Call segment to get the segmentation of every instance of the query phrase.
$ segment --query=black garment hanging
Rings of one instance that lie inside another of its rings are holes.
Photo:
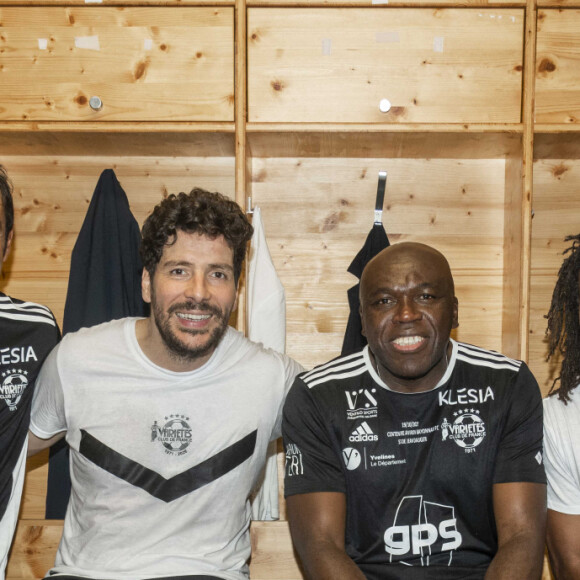
[[[390,245],[388,238],[382,223],[382,210],[387,176],[386,172],[379,172],[379,177],[375,207],[375,220],[372,228],[363,246],[351,263],[347,271],[360,279],[365,266],[368,262],[382,250]],[[341,354],[343,356],[359,351],[367,344],[367,340],[362,334],[362,327],[359,310],[360,306],[359,293],[360,283],[347,290],[350,312],[345,333]]]
[[[358,351],[367,344],[367,340],[362,334],[362,328],[359,310],[360,304],[359,295],[360,283],[358,283],[347,291],[348,297],[350,312],[343,343],[341,355],[343,356]],[[390,245],[387,235],[382,224],[375,224],[368,235],[364,245],[358,253],[348,268],[348,272],[360,278],[367,263],[383,249]]]
[[[143,302],[141,294],[141,280],[142,264],[139,256],[140,228],[130,209],[128,199],[112,169],[107,169],[101,174],[71,256],[71,264],[63,324],[63,334],[111,320],[129,316],[146,316],[148,306]],[[64,519],[70,491],[68,447],[62,439],[58,444],[52,447],[50,453],[46,510],[46,519]]]

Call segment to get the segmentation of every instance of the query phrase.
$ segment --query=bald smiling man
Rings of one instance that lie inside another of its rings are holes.
[[[468,579],[540,579],[542,564],[546,514],[545,477],[542,459],[542,401],[537,383],[525,364],[495,352],[451,340],[450,331],[458,326],[458,305],[449,264],[440,252],[421,243],[400,243],[383,250],[365,267],[360,288],[362,327],[369,344],[360,352],[336,359],[296,378],[284,409],[283,432],[286,451],[285,493],[292,536],[309,580]]]

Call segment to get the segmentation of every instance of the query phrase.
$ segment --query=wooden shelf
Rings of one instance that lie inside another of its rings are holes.
[[[366,126],[357,128],[340,126],[329,132],[319,126],[277,128],[271,127],[260,129],[253,124],[247,134],[249,153],[252,157],[322,157],[415,158],[498,159],[521,157],[522,145],[521,127],[517,126],[511,131],[466,131],[456,125],[454,130],[448,125],[444,126],[442,131],[436,131],[434,126],[424,126],[416,130],[403,130],[399,127],[394,131],[378,131]]]
[[[78,126],[59,126],[58,130],[44,124],[33,127],[11,126],[0,123],[0,154],[4,156],[32,155],[47,156],[99,156],[198,156],[235,157],[235,152],[233,127],[203,127],[191,127],[189,131],[176,125],[170,127],[146,124],[138,126],[93,126],[91,131]]]
[[[427,7],[475,7],[483,9],[490,8],[522,7],[526,5],[526,0],[409,0],[359,0],[248,0],[247,7],[305,7],[309,8],[324,7],[369,7],[378,9],[392,7],[404,7],[408,8]]]
[[[74,122],[68,121],[45,121],[41,122],[21,121],[0,121],[0,132],[43,132],[66,133],[138,133],[142,132],[165,133],[234,133],[235,126],[234,122],[149,122],[145,121],[131,122],[83,121]]]
[[[567,133],[571,134],[578,133],[580,134],[580,123],[560,124],[534,124],[534,133],[545,133],[562,134]]]
[[[182,6],[235,6],[235,0],[102,0],[102,4],[92,3],[91,6],[118,7],[129,6],[152,7],[159,6],[163,7]],[[87,6],[87,0],[2,0],[1,4],[4,6],[48,6],[52,7],[81,6]]]
[[[251,122],[246,125],[247,133],[263,132],[278,133],[366,133],[490,133],[512,133],[519,134],[523,133],[523,123],[498,123],[494,124],[460,123],[387,123],[382,124],[376,123],[263,123]]]

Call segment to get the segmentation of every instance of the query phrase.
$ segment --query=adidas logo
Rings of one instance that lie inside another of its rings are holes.
[[[366,421],[358,427],[353,431],[349,438],[349,442],[361,442],[378,441],[378,436],[374,434]]]

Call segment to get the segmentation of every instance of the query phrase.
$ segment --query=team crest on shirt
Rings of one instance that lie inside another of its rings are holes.
[[[160,442],[164,448],[166,454],[181,456],[185,454],[192,441],[192,430],[188,422],[190,418],[183,415],[175,414],[177,415],[170,415],[165,417],[165,423],[161,426],[156,420],[151,427],[151,442]]]
[[[28,385],[27,371],[12,368],[14,369],[9,369],[1,374],[0,399],[4,400],[8,406],[10,411],[16,411],[18,405],[25,390]]]
[[[475,448],[483,441],[486,435],[486,427],[484,422],[479,415],[480,411],[475,409],[463,409],[453,413],[454,418],[452,422],[448,421],[445,417],[440,427],[443,441],[452,440],[467,453],[471,453],[475,452]]]

